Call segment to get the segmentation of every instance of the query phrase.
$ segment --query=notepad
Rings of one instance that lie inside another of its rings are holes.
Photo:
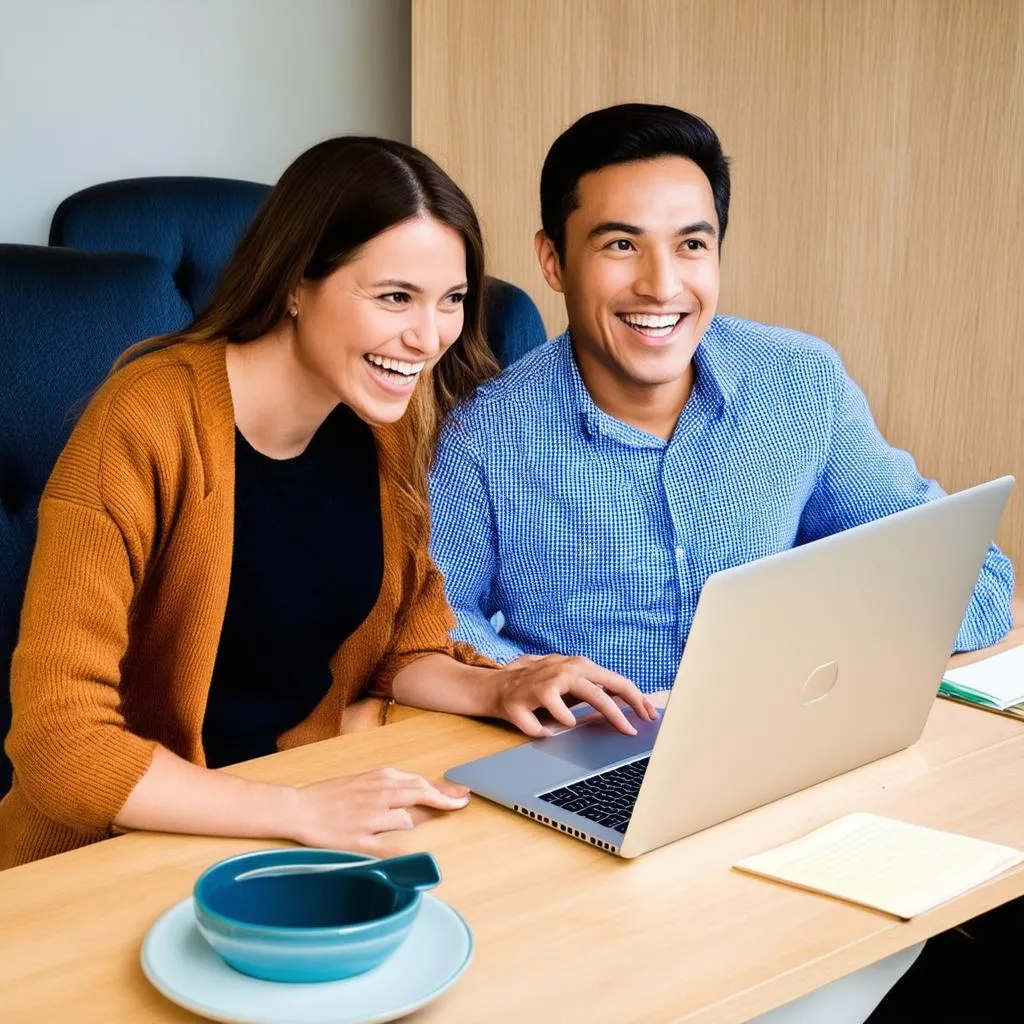
[[[853,813],[827,825],[801,839],[742,860],[734,865],[737,869],[876,909],[907,920],[947,901],[1024,861],[1024,851],[956,834],[918,826],[866,813]]]
[[[1024,644],[969,665],[947,671],[939,689],[940,694],[1003,711],[1024,702]]]

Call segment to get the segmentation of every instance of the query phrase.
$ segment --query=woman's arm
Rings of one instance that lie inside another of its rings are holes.
[[[15,771],[15,784],[34,807],[48,818],[96,839],[106,835],[114,815],[150,764],[155,743],[132,733],[124,722],[120,665],[127,648],[129,608],[135,592],[132,557],[122,532],[106,512],[79,502],[47,494],[40,503],[38,532],[21,614],[21,628],[11,667],[12,723],[6,746]]]
[[[446,783],[435,787],[418,775],[385,768],[298,788],[252,781],[194,765],[162,747],[156,747],[150,767],[113,820],[118,828],[222,836],[290,840],[309,846],[340,848],[380,855],[395,849],[396,834],[414,827],[420,807],[454,811],[467,804],[467,790]]]
[[[293,817],[297,790],[285,786],[256,782],[196,766],[158,745],[148,770],[131,792],[113,822],[118,828],[262,838],[288,838],[284,824]]]
[[[111,827],[293,840],[310,845],[340,846],[369,851],[387,848],[389,831],[411,827],[418,807],[453,809],[466,803],[462,789],[440,790],[419,777],[387,769],[298,789],[254,783],[193,765],[129,729],[122,713],[120,663],[128,644],[128,611],[134,591],[133,555],[122,531],[104,511],[50,495],[41,502],[39,532],[22,614],[22,628],[11,672],[13,720],[7,743],[20,789],[39,812],[92,838],[103,838]]]

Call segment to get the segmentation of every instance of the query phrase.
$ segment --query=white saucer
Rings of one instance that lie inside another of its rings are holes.
[[[375,1024],[396,1019],[423,1007],[449,988],[463,974],[472,956],[472,935],[459,913],[431,895],[424,895],[422,908],[404,944],[378,968],[357,977],[334,982],[310,983],[277,983],[248,977],[228,966],[203,939],[196,926],[190,897],[164,913],[151,927],[142,945],[142,969],[151,983],[171,1001],[196,1014],[230,1024]]]

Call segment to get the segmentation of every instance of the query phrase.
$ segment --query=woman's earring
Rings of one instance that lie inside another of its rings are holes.
[[[296,319],[298,315],[298,311],[296,307],[292,307],[288,310],[290,318]]]

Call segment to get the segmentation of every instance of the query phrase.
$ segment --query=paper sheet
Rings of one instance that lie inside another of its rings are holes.
[[[953,683],[953,696],[975,695],[983,697],[1000,710],[1024,702],[1024,644],[972,664],[946,671],[943,682]]]
[[[960,835],[922,827],[866,813],[854,813],[825,826],[803,838],[738,862],[736,868],[817,892],[821,892],[908,919],[949,900],[975,886],[1024,861],[1023,851]]]

